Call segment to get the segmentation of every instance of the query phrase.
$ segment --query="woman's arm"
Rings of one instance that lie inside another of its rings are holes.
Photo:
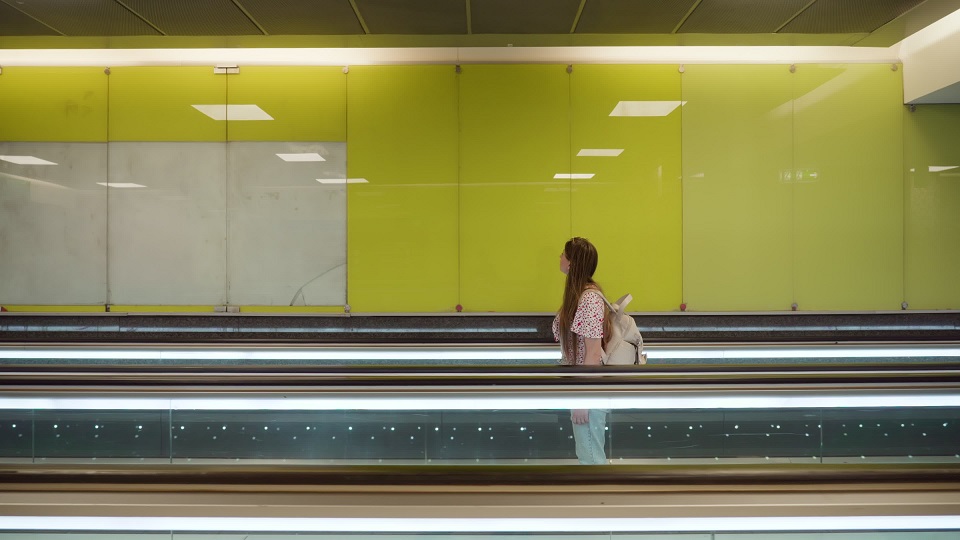
[[[602,338],[584,338],[585,350],[584,365],[600,365],[601,362]],[[585,424],[589,422],[589,410],[583,409],[579,409],[571,411],[571,419],[574,424]]]
[[[601,365],[602,343],[602,338],[584,338],[585,350],[584,365]]]

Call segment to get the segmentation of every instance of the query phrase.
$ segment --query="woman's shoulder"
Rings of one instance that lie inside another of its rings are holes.
[[[594,287],[586,287],[581,295],[581,301],[587,300],[592,301],[598,302],[602,302],[603,296],[602,292],[598,289]]]

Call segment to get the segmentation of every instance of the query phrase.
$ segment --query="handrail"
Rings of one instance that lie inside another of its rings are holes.
[[[292,388],[361,386],[390,388],[414,386],[432,388],[445,386],[472,387],[585,387],[589,386],[608,387],[622,386],[651,388],[680,385],[692,387],[759,385],[771,387],[815,385],[863,385],[909,387],[960,387],[960,367],[956,364],[883,364],[875,365],[762,366],[752,365],[716,365],[707,369],[698,365],[655,365],[622,368],[598,366],[554,367],[522,366],[489,368],[452,366],[404,367],[374,366],[305,367],[289,366],[246,366],[242,365],[207,367],[185,366],[0,366],[0,389],[9,390],[31,386],[41,389],[57,386],[66,389],[95,385],[113,388],[124,387],[135,390],[160,385],[175,387],[203,386],[208,387],[246,387],[255,388],[284,386]]]
[[[112,312],[97,314],[39,314],[5,313],[0,317],[0,341],[56,342],[65,340],[118,343],[144,341],[159,343],[198,341],[214,343],[260,342],[267,343],[378,343],[386,341],[401,343],[423,342],[452,343],[467,341],[490,343],[518,342],[545,343],[552,341],[551,329],[552,313],[522,314],[350,314],[328,315],[198,314],[129,314]],[[916,312],[868,312],[656,313],[633,314],[648,342],[731,341],[755,340],[786,341],[906,339],[918,341],[960,339],[960,311]]]
[[[388,465],[307,466],[217,465],[87,465],[0,465],[0,482],[6,491],[34,491],[45,486],[56,486],[57,491],[84,491],[90,485],[108,486],[114,491],[154,489],[175,486],[177,491],[208,491],[213,486],[229,486],[229,491],[245,490],[260,491],[265,486],[313,488],[317,491],[327,491],[336,486],[529,486],[549,491],[558,486],[604,485],[609,486],[678,486],[688,490],[708,485],[715,486],[749,485],[782,488],[793,485],[817,485],[901,483],[939,485],[943,489],[960,490],[960,465],[936,464],[844,465],[712,465],[708,466],[672,465],[623,465],[604,467],[541,465],[530,466]]]

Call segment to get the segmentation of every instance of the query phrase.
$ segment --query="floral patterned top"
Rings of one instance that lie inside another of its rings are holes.
[[[586,354],[586,348],[584,338],[603,338],[603,326],[605,310],[605,305],[601,294],[594,289],[587,289],[582,294],[570,329],[577,335],[577,348],[574,362],[564,353],[561,363],[567,365],[583,365]],[[560,338],[559,317],[559,312],[553,322],[552,328],[555,342],[559,342]]]

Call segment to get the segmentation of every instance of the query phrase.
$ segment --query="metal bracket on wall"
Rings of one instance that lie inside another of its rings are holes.
[[[214,67],[214,74],[239,74],[239,67],[236,65],[218,65]]]

